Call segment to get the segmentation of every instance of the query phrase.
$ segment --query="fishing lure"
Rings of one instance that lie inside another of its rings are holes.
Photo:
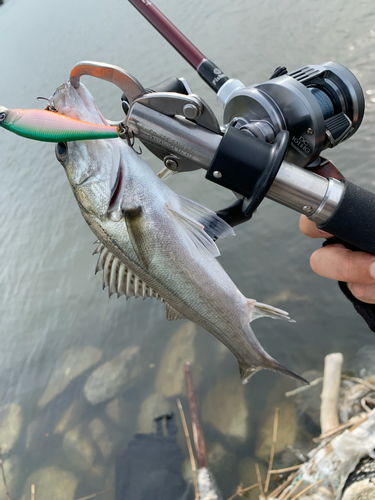
[[[65,142],[81,140],[106,139],[115,138],[119,137],[120,130],[118,126],[113,126],[91,123],[75,119],[50,110],[28,109],[10,109],[0,106],[0,126],[20,136],[35,140],[47,142]]]

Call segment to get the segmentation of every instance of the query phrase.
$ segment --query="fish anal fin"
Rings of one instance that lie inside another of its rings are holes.
[[[109,290],[109,296],[116,293],[118,297],[124,295],[128,298],[133,297],[152,298],[156,298],[164,303],[164,299],[140,278],[117,257],[104,246],[104,244],[100,244],[98,263],[96,270],[103,270],[103,275],[102,279],[103,289],[108,286]],[[173,309],[175,315],[180,314]],[[170,319],[178,319],[177,317]]]
[[[286,320],[290,322],[295,322],[295,320],[291,319],[287,311],[285,311],[267,304],[261,303],[253,299],[248,299],[249,313],[249,323],[259,318],[264,317],[270,317],[273,319],[281,319]]]

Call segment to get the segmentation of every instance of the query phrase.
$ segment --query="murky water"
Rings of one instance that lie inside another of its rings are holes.
[[[101,289],[101,278],[93,276],[96,259],[91,256],[94,237],[82,218],[62,170],[54,155],[54,146],[30,141],[0,130],[0,263],[1,298],[0,303],[0,405],[17,404],[18,437],[7,456],[14,461],[13,498],[20,498],[28,475],[50,465],[75,474],[78,484],[74,499],[111,487],[114,459],[136,430],[140,405],[153,391],[167,343],[182,322],[166,322],[164,307],[155,301],[110,300]],[[241,39],[273,67],[284,64],[290,70],[312,63],[334,60],[350,68],[362,84],[366,99],[366,114],[361,128],[351,140],[326,154],[351,181],[375,190],[374,154],[375,94],[375,9],[371,1],[325,2],[215,0],[202,2],[214,15],[210,16],[193,0],[187,2],[160,0],[155,4],[211,59],[227,74],[249,84],[267,80],[273,70],[237,39]],[[202,96],[220,117],[221,112],[214,95],[187,64],[127,2],[116,0],[83,2],[39,0],[9,0],[0,8],[0,104],[10,108],[37,108],[36,96],[50,96],[58,85],[67,79],[71,68],[81,60],[103,61],[122,66],[147,87],[170,76],[185,76],[194,92]],[[221,264],[244,294],[286,309],[297,322],[293,324],[262,320],[253,327],[263,346],[281,362],[298,373],[322,367],[325,353],[342,351],[348,363],[360,346],[374,342],[371,333],[345,300],[334,283],[314,275],[309,267],[309,255],[319,244],[302,236],[298,230],[298,215],[266,200],[251,222],[236,229],[237,236],[221,242]],[[38,403],[65,352],[92,345],[101,351],[102,364],[133,345],[140,346],[139,361],[144,373],[120,400],[127,405],[121,423],[112,423],[105,403],[90,405],[81,394],[92,366],[42,409]],[[248,414],[243,439],[226,437],[208,422],[204,428],[209,446],[219,443],[226,449],[227,456],[219,468],[218,484],[227,498],[238,485],[240,465],[255,455],[261,424],[283,400],[283,393],[295,385],[273,373],[259,372],[244,389]],[[65,411],[75,400],[81,409],[76,414],[73,430],[99,419],[104,422],[112,440],[120,443],[104,455],[92,430],[93,466],[80,469],[61,445],[70,424],[59,433],[55,429]],[[193,342],[197,360],[192,370],[200,380],[198,395],[203,403],[209,390],[218,383],[232,391],[228,378],[239,376],[235,357],[223,353],[216,339],[200,328]],[[232,202],[234,195],[205,181],[203,171],[174,177],[169,185],[178,192],[216,210]],[[84,78],[105,117],[121,118],[120,91],[108,84]],[[146,151],[143,158],[158,172],[162,164]],[[217,412],[224,411],[226,395],[223,390]],[[100,498],[114,498],[111,490]],[[235,38],[223,26],[235,32]]]

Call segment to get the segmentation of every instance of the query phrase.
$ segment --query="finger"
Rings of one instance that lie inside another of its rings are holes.
[[[303,215],[301,215],[299,223],[299,227],[302,233],[311,238],[328,238],[333,236],[331,234],[321,230],[317,228],[316,224]]]
[[[318,249],[314,252],[310,259],[310,264],[314,272],[322,276],[335,280],[363,285],[375,285],[375,256],[364,252],[354,252],[341,245],[337,244]]]
[[[375,285],[362,285],[350,283],[348,283],[348,287],[352,294],[359,300],[363,302],[371,304],[375,304]]]

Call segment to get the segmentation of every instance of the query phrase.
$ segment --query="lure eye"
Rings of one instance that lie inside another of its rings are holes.
[[[2,123],[4,121],[6,117],[6,113],[5,112],[1,112],[3,113],[0,113],[0,123]]]
[[[56,156],[59,161],[63,161],[66,158],[68,151],[67,143],[64,143],[60,142],[58,143],[57,143],[55,151],[56,152]]]

